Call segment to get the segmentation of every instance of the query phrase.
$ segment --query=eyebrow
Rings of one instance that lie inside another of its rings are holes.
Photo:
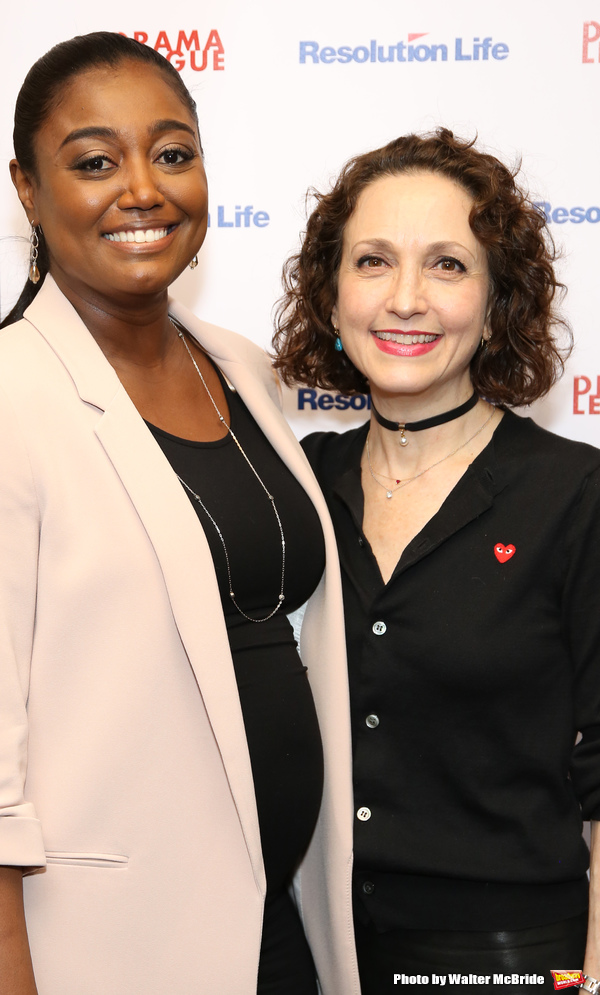
[[[113,128],[92,125],[74,130],[67,135],[59,147],[60,150],[66,145],[75,141],[82,139],[94,137],[114,139],[118,137],[118,133]],[[196,139],[196,130],[186,123],[176,119],[162,119],[153,123],[149,130],[149,134],[153,136],[162,132],[170,130],[183,130],[187,132]]]
[[[195,138],[197,137],[195,128],[177,119],[163,119],[155,122],[149,130],[152,135],[165,131],[172,130],[183,130],[187,132]]]
[[[433,243],[428,247],[431,252],[445,252],[452,251],[455,249],[459,249],[466,252],[472,256],[473,254],[470,249],[461,242],[453,241],[455,240],[450,240],[446,241],[441,241]]]
[[[472,252],[462,243],[451,240],[446,241],[442,240],[430,244],[426,247],[427,251],[435,253],[440,252],[449,252],[458,249],[465,251],[472,256]],[[355,249],[361,246],[369,246],[376,250],[383,250],[394,251],[393,243],[386,239],[378,238],[366,238],[358,241],[353,248]]]

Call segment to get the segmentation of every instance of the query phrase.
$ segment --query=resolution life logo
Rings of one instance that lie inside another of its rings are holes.
[[[352,395],[323,393],[311,388],[299,388],[298,393],[298,402],[297,406],[299,411],[309,410],[314,411],[320,410],[325,411],[335,410],[340,411],[358,411],[371,409],[371,395],[359,393]]]
[[[600,22],[594,21],[584,22],[583,33],[582,63],[600,63]]]
[[[193,29],[188,34],[180,29],[177,34],[177,43],[173,45],[166,31],[160,31],[153,45],[150,41],[148,33],[144,31],[137,31],[133,33],[133,38],[143,43],[148,44],[167,58],[179,72],[188,65],[193,71],[202,72],[209,68],[215,71],[224,70],[224,48],[217,29],[210,29],[206,41],[201,45],[198,29]],[[175,34],[172,30],[170,38],[174,39]]]
[[[592,394],[592,378],[584,375],[574,376],[573,407],[573,415],[600,415],[600,376],[596,376],[596,392]]]
[[[330,46],[321,47],[317,41],[299,41],[299,64],[313,63],[331,64],[335,62],[342,63],[425,62],[448,61],[451,53],[452,61],[460,62],[502,60],[508,59],[509,47],[505,42],[495,42],[491,36],[482,38],[476,37],[471,41],[455,37],[453,44],[439,43],[430,44],[422,42],[416,45],[412,44],[418,39],[425,38],[429,33],[409,33],[406,41],[402,40],[392,44],[381,45],[374,39],[367,44],[354,47],[346,45],[337,48]]]
[[[224,205],[217,205],[216,227],[221,228],[248,228],[252,226],[259,228],[263,228],[269,225],[270,217],[266,211],[261,210],[255,211],[253,205],[246,205],[243,207],[236,205],[233,211]],[[212,220],[210,213],[208,214],[208,225],[211,226]]]
[[[586,222],[596,224],[600,222],[600,206],[593,205],[589,207],[577,206],[569,207],[558,206],[554,207],[548,202],[543,202],[539,201],[533,203],[544,215],[547,224],[553,223],[560,224],[570,223],[579,224]]]

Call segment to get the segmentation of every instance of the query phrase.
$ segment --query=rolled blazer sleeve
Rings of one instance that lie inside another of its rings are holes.
[[[29,458],[15,415],[4,393],[0,387],[0,865],[40,866],[46,864],[40,824],[33,807],[25,798],[28,732],[27,717],[27,700],[35,621],[37,565],[40,529],[40,515]]]

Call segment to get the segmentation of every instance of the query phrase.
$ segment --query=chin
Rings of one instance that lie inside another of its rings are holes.
[[[138,295],[143,294],[152,295],[167,290],[178,276],[180,271],[174,273],[170,270],[168,274],[164,274],[157,273],[155,269],[145,270],[139,273],[131,274],[128,280],[118,284],[120,293],[129,293]]]
[[[375,380],[371,378],[367,378],[371,387],[371,391],[382,396],[416,396],[426,394],[429,390],[434,391],[437,385],[429,383],[425,383],[414,380],[400,382],[396,381]]]

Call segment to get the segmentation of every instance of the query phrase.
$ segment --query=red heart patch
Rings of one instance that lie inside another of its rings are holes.
[[[504,563],[512,557],[516,550],[514,545],[512,544],[505,546],[501,543],[497,543],[494,547],[494,553],[497,559],[500,563]]]

